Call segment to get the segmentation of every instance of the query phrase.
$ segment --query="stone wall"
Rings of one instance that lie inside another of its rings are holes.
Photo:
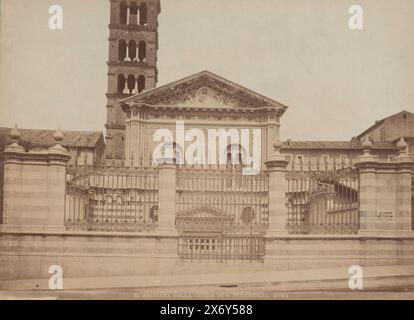
[[[2,135],[0,135],[0,224],[4,223],[3,222],[3,197],[4,177],[4,158],[2,153],[4,150],[6,146],[6,136]]]
[[[4,179],[4,164],[3,157],[0,153],[0,224],[3,224],[3,201],[4,195],[3,197]]]
[[[6,233],[0,234],[0,280],[37,279],[49,279],[51,275],[48,272],[50,266],[59,265],[63,268],[64,276],[68,278],[160,275],[207,274],[233,274],[240,271],[266,271],[323,269],[344,267],[345,273],[351,265],[369,266],[398,265],[414,265],[414,237],[396,238],[378,237],[334,236],[276,237],[266,239],[266,255],[264,263],[252,262],[229,261],[221,263],[213,261],[181,261],[177,255],[177,236],[158,236],[130,234],[110,234],[68,233],[54,234]]]

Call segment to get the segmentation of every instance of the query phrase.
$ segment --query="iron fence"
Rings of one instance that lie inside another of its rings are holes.
[[[288,213],[287,230],[292,234],[313,234],[317,233],[336,234],[350,234],[357,233],[359,228],[358,192],[359,188],[358,172],[352,165],[348,163],[334,161],[332,166],[319,165],[319,162],[310,164],[303,162],[300,166],[294,167],[287,174],[288,190],[286,196],[286,202]]]
[[[158,219],[158,173],[156,169],[150,168],[86,167],[68,167],[67,174],[67,184],[65,218],[65,226],[70,230],[139,232],[152,230],[156,228]]]
[[[184,229],[189,231],[217,229],[227,233],[250,233],[252,229],[257,233],[263,232],[267,229],[268,221],[268,175],[264,173],[250,176],[242,174],[241,170],[223,169],[208,169],[201,170],[189,168],[183,168],[177,171],[177,201],[176,205],[177,219],[177,226],[180,230]]]
[[[183,259],[194,260],[201,259],[226,261],[231,260],[261,260],[264,254],[264,243],[263,237],[268,227],[269,218],[268,203],[268,175],[264,172],[257,175],[243,175],[240,169],[232,167],[226,167],[197,169],[189,167],[177,170],[177,177],[176,226],[180,237],[178,249],[179,256]]]

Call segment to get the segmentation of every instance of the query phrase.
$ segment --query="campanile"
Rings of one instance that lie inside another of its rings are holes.
[[[109,27],[110,33],[109,40],[108,79],[107,104],[106,139],[106,161],[122,164],[125,151],[125,115],[117,104],[119,100],[135,95],[147,90],[155,88],[158,78],[157,60],[158,42],[158,17],[161,11],[160,0],[131,1],[127,0],[110,0],[110,22]]]

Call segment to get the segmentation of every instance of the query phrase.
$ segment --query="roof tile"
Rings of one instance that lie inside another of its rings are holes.
[[[98,142],[103,136],[102,132],[72,131],[61,131],[64,135],[64,139],[61,144],[66,147],[79,147],[92,148],[96,146]],[[21,133],[21,140],[28,143],[32,146],[37,147],[49,147],[55,145],[56,143],[53,137],[55,130],[27,129],[18,129]],[[6,136],[7,141],[11,140],[9,136],[11,130],[10,128],[0,128],[0,135]]]

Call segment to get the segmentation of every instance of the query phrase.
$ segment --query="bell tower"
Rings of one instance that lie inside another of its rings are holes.
[[[116,105],[118,101],[147,90],[155,88],[158,78],[157,60],[158,42],[158,17],[161,11],[160,0],[110,0],[110,22],[109,27],[110,33],[109,40],[108,79],[107,104],[106,139],[106,160],[111,163],[122,164],[125,152],[125,116],[120,107]]]

